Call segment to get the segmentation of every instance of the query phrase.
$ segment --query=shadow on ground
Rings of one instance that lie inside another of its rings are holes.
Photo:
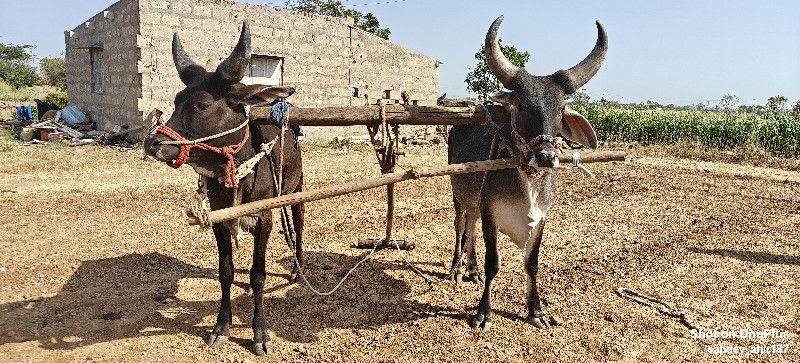
[[[57,294],[50,297],[34,298],[0,305],[0,345],[17,342],[38,341],[42,348],[61,350],[121,339],[155,335],[185,333],[204,339],[212,327],[202,321],[209,316],[217,316],[219,288],[216,282],[216,270],[197,267],[170,256],[158,253],[135,254],[83,262]],[[269,274],[266,291],[278,289],[271,295],[264,295],[269,332],[295,342],[317,341],[317,333],[327,328],[359,329],[419,319],[444,308],[419,303],[408,298],[411,288],[407,283],[391,276],[386,272],[403,266],[371,261],[355,272],[335,295],[328,297],[317,297],[303,285],[287,283],[285,275]],[[344,272],[339,270],[353,265],[360,257],[324,252],[306,253],[307,261],[335,261],[318,266],[308,263],[312,282],[323,289],[332,287]],[[252,294],[241,294],[233,300],[233,313],[242,323],[232,328],[248,327],[252,317]],[[203,296],[191,296],[191,301],[178,299],[179,280],[186,278],[210,279],[201,292],[192,292]],[[247,270],[237,270],[237,274],[247,274]],[[291,265],[287,259],[282,264]]]
[[[694,247],[690,247],[687,249],[691,252],[735,258],[743,261],[757,263],[765,263],[791,265],[800,265],[800,256],[780,255],[762,252],[743,251],[727,249],[706,249]]]

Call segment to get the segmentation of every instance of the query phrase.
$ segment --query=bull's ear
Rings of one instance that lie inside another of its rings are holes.
[[[596,134],[594,130],[587,120],[580,114],[568,107],[565,107],[561,113],[560,121],[557,126],[557,133],[561,134],[564,138],[580,143],[592,149],[596,149],[598,145],[598,142]]]
[[[253,106],[271,104],[279,98],[286,98],[293,94],[296,90],[292,87],[286,86],[269,86],[256,84],[237,88],[232,91],[232,94],[236,99],[240,103]]]

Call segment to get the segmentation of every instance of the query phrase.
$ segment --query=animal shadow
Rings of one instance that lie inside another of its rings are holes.
[[[762,252],[742,251],[727,249],[706,249],[695,247],[690,247],[687,249],[691,252],[728,257],[732,257],[743,261],[757,263],[764,263],[790,265],[800,265],[800,256],[780,255]]]
[[[130,337],[186,332],[200,335],[204,334],[204,328],[196,326],[206,315],[214,314],[217,305],[216,301],[179,301],[176,297],[178,290],[178,281],[182,278],[205,278],[215,280],[216,271],[201,268],[187,264],[173,257],[158,253],[132,254],[116,257],[82,262],[79,267],[56,295],[3,304],[0,309],[3,318],[0,322],[0,345],[13,342],[38,341],[43,348],[60,350]]]
[[[0,305],[0,345],[17,342],[37,341],[43,349],[64,350],[120,339],[155,335],[185,333],[204,339],[212,327],[209,318],[215,316],[219,307],[219,288],[216,270],[193,266],[173,257],[159,253],[127,255],[83,262],[55,296],[34,298]],[[317,341],[316,334],[327,328],[360,329],[418,319],[446,309],[436,306],[419,303],[406,297],[412,290],[409,284],[388,274],[389,270],[402,268],[404,266],[373,261],[365,263],[330,297],[317,297],[303,283],[287,284],[287,275],[269,273],[265,289],[266,319],[270,333],[295,342]],[[329,290],[360,257],[324,252],[306,252],[306,272],[310,282],[320,290]],[[234,316],[244,323],[252,320],[252,295],[240,292],[232,301]],[[195,279],[190,292],[179,292],[182,279]],[[232,337],[231,341],[249,347],[249,340]],[[288,258],[278,262],[285,266],[291,266],[292,261]],[[233,328],[249,327],[249,323],[234,324]],[[247,275],[248,271],[239,269],[235,273]],[[247,284],[236,284],[243,291]],[[275,266],[275,262],[268,262],[268,266]]]
[[[413,299],[412,287],[408,281],[399,279],[389,274],[391,270],[407,269],[404,265],[373,260],[369,260],[354,271],[335,293],[329,296],[317,296],[300,280],[294,284],[290,285],[283,296],[265,296],[266,319],[271,333],[293,342],[313,342],[318,340],[318,333],[327,328],[344,329],[368,329],[383,325],[419,320],[432,315],[449,316],[455,319],[462,319],[454,309],[420,302]],[[305,252],[305,262],[304,270],[310,284],[320,292],[329,292],[361,257],[325,252]],[[249,295],[246,300],[238,299],[236,308],[240,313],[251,314]],[[279,262],[285,266],[291,266],[292,258],[285,258]]]

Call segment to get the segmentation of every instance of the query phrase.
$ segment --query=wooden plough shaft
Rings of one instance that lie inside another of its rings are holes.
[[[441,167],[429,167],[385,174],[377,177],[358,180],[343,184],[323,188],[316,190],[294,193],[252,202],[233,207],[213,211],[209,212],[209,223],[215,223],[257,213],[264,210],[329,198],[387,185],[421,178],[513,168],[519,166],[519,159],[499,159],[448,165]],[[588,163],[618,161],[625,161],[625,151],[598,151],[582,153],[581,163]],[[558,158],[562,163],[572,164],[572,154],[563,154]],[[200,219],[191,213],[187,213],[190,225],[200,225]]]

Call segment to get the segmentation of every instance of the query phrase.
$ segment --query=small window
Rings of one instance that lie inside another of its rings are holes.
[[[351,97],[360,97],[359,93],[359,89],[356,87],[351,87],[350,92],[351,90]]]
[[[274,86],[278,86],[282,85],[282,68],[283,58],[278,58],[256,55],[252,55],[248,73],[245,76],[241,82],[247,85],[260,84]]]
[[[104,81],[103,58],[103,53],[101,48],[90,48],[90,57],[92,80],[92,91],[95,93],[104,93]]]
[[[390,99],[391,97],[391,90],[386,90],[382,92],[381,97],[381,98],[386,99]]]

